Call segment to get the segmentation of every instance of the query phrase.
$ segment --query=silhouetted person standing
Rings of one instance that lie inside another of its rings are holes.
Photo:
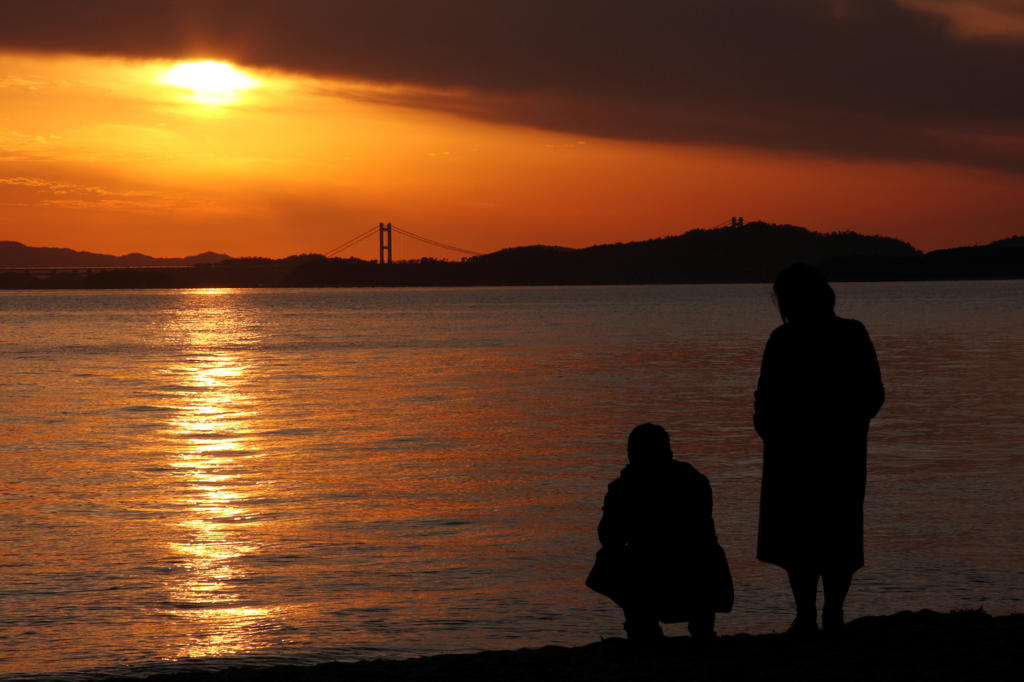
[[[669,436],[661,426],[644,424],[634,428],[628,439],[628,463],[618,479],[609,484],[598,532],[602,546],[586,584],[599,593],[609,597],[624,609],[626,632],[630,640],[652,640],[664,637],[658,621],[668,623],[687,622],[692,638],[714,638],[715,612],[730,612],[733,601],[733,585],[724,553],[718,544],[712,516],[712,492],[708,479],[687,463],[673,459]]]
[[[811,266],[797,264],[781,272],[774,285],[774,293],[784,324],[773,331],[765,347],[755,399],[754,427],[765,443],[757,552],[757,559],[787,569],[798,612],[790,632],[817,632],[816,594],[819,575],[823,581],[825,600],[821,616],[824,629],[835,632],[844,628],[843,605],[854,572],[863,566],[863,504],[865,492],[868,425],[885,400],[875,350],[864,326],[856,320],[843,319],[834,315],[835,294],[821,273]]]

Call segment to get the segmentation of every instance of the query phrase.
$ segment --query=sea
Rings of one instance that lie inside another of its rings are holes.
[[[735,608],[716,620],[719,634],[782,631],[795,614],[785,572],[755,560],[762,445],[751,424],[753,399],[764,342],[780,321],[767,285],[712,285],[425,289],[259,289],[0,292],[0,679],[93,680],[108,676],[384,658],[586,643],[623,635],[621,610],[583,585],[599,545],[596,530],[606,486],[626,463],[627,433],[640,422],[661,423],[671,435],[675,455],[708,476],[714,491],[714,520],[736,584]],[[866,504],[866,566],[854,576],[846,619],[911,610],[984,609],[995,616],[1024,609],[1024,281],[836,284],[838,314],[864,322],[877,351],[888,396],[870,431]],[[685,625],[672,625],[666,634],[685,635]]]

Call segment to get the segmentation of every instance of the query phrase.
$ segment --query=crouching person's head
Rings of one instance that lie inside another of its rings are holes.
[[[629,463],[637,467],[645,467],[665,462],[671,460],[673,455],[669,435],[663,427],[647,422],[634,428],[629,437],[627,446]]]

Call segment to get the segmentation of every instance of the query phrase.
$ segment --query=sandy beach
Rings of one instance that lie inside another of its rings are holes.
[[[430,680],[611,680],[844,680],[1020,680],[1024,671],[1024,614],[993,617],[980,610],[943,614],[927,610],[861,618],[849,623],[845,634],[807,639],[778,634],[724,636],[713,642],[697,644],[688,637],[669,638],[657,645],[637,645],[616,637],[574,648],[550,646],[540,648],[433,656],[398,661],[382,660],[324,664],[306,667],[233,668],[213,673],[184,673],[149,677],[152,682],[246,682],[344,680],[348,682],[414,682]]]

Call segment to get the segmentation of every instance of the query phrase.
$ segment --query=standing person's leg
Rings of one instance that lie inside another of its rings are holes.
[[[801,571],[789,570],[788,575],[796,606],[797,616],[790,628],[791,632],[806,632],[817,631],[816,595],[819,576],[812,570]]]
[[[852,581],[852,572],[837,572],[831,571],[822,575],[824,598],[824,603],[822,611],[822,625],[827,630],[840,630],[845,626],[843,610],[843,605]]]

